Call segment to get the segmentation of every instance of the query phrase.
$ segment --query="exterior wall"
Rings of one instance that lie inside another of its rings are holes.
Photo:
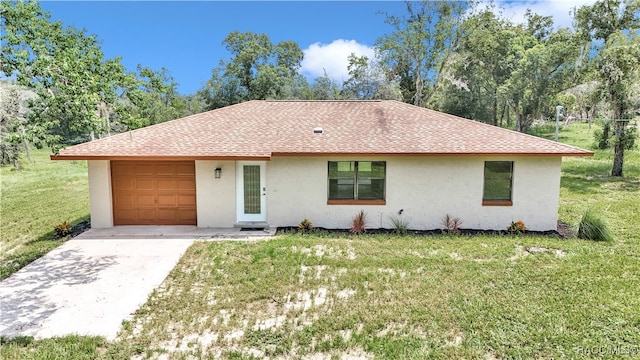
[[[367,214],[370,228],[393,228],[389,219],[403,209],[402,217],[408,220],[411,229],[442,229],[441,220],[446,214],[461,218],[463,228],[504,230],[512,221],[523,220],[530,230],[555,230],[557,226],[561,157],[454,157],[392,157],[388,158],[360,157],[322,157],[276,157],[267,163],[267,221],[272,226],[295,226],[304,218],[308,218],[315,226],[329,228],[349,228],[351,219],[362,208]],[[338,160],[386,160],[386,205],[327,205],[327,162]],[[514,161],[513,188],[513,206],[482,206],[484,167],[485,160],[499,160]]]
[[[113,219],[111,178],[110,161],[106,160],[88,160],[89,191],[90,201],[91,223],[92,228],[107,228],[113,226]]]
[[[236,174],[235,165],[235,161],[199,160],[195,160],[196,178],[197,223],[197,227],[233,227],[236,221],[236,182],[235,178]],[[215,169],[219,167],[222,169],[221,179],[215,179]]]

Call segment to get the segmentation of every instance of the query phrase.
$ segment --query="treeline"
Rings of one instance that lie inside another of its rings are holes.
[[[129,129],[141,127],[194,113],[255,99],[394,99],[525,132],[536,120],[554,117],[557,104],[567,109],[565,115],[591,119],[598,114],[621,121],[614,121],[616,160],[612,174],[621,176],[625,134],[629,120],[640,108],[638,92],[640,61],[640,0],[600,0],[591,5],[573,9],[573,29],[556,27],[551,17],[527,12],[524,23],[514,23],[502,17],[496,9],[470,1],[436,1],[406,2],[405,14],[384,14],[383,20],[393,30],[379,37],[374,46],[375,58],[349,56],[348,80],[338,84],[327,74],[310,82],[299,72],[304,54],[296,42],[286,41],[274,44],[267,34],[231,32],[222,43],[230,55],[229,60],[219,62],[205,86],[194,95],[184,96],[177,93],[177,85],[166,69],[154,70],[139,66],[135,73],[126,72],[119,59],[105,59],[94,36],[50,20],[50,16],[34,2],[2,2],[5,39],[2,45],[2,72],[36,94],[27,101],[29,110],[23,117],[3,111],[3,143],[19,146],[26,142],[57,147]]]

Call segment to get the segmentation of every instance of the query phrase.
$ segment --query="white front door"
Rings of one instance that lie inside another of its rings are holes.
[[[266,181],[265,162],[242,162],[238,161],[236,165],[236,171],[237,211],[237,222],[266,222]]]

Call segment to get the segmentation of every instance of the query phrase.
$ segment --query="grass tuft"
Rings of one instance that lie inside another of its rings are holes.
[[[579,224],[578,231],[578,237],[582,239],[598,241],[605,241],[610,242],[614,240],[613,236],[605,220],[589,209],[584,214]]]

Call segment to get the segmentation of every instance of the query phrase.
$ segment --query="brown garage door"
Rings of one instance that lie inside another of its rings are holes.
[[[111,166],[113,197],[114,225],[196,225],[196,211],[195,163],[191,161],[112,161]]]

